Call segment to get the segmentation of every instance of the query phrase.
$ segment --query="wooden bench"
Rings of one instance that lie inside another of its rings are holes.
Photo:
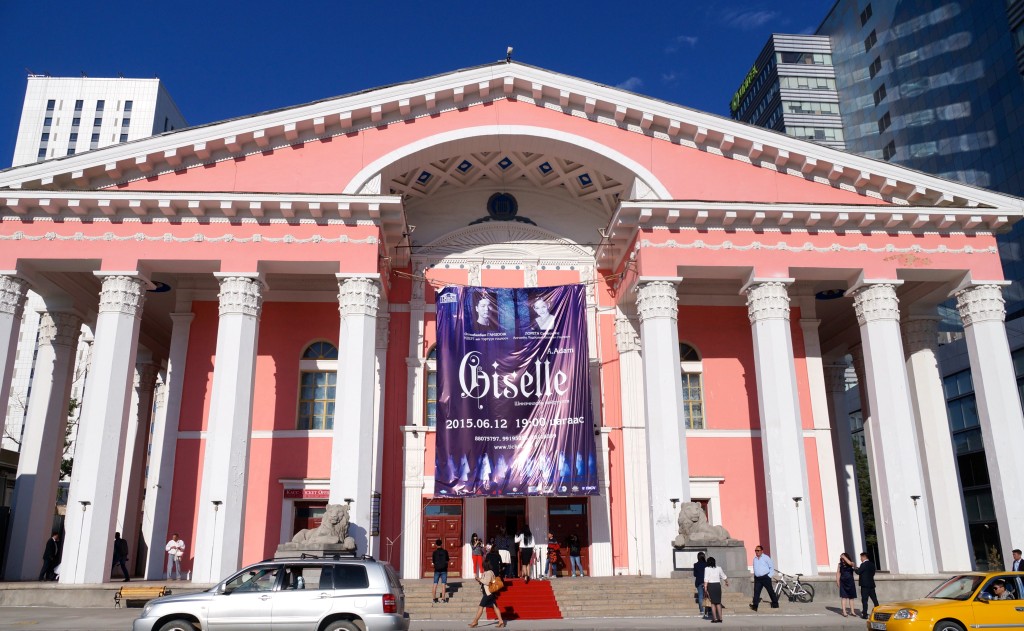
[[[141,604],[158,597],[170,594],[170,590],[165,586],[122,586],[114,595],[114,601],[116,609],[120,607],[123,600],[126,607],[130,607],[132,602],[137,602]]]

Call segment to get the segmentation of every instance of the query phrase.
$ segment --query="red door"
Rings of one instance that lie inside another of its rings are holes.
[[[448,571],[449,577],[461,577],[463,537],[462,533],[463,521],[462,500],[438,500],[425,500],[423,510],[423,533],[421,565],[423,577],[433,577],[432,553],[437,539],[441,539],[449,554],[449,562]]]
[[[293,529],[292,534],[289,539],[301,530],[318,528],[321,524],[323,516],[325,512],[327,503],[326,501],[315,501],[303,502],[297,501],[295,504]]]
[[[549,530],[561,546],[561,554],[559,568],[559,575],[568,576],[571,568],[571,564],[568,550],[568,539],[571,534],[575,534],[579,537],[581,546],[581,561],[584,573],[589,576],[591,572],[589,562],[589,550],[590,538],[589,533],[588,498],[549,498],[548,503],[548,516]],[[546,540],[546,533],[537,540],[542,541]]]

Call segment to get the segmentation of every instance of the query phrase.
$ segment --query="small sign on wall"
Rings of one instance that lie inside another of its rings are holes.
[[[681,571],[693,571],[693,566],[697,561],[698,553],[707,551],[700,549],[685,548],[685,549],[673,548],[674,570]]]
[[[317,499],[328,500],[330,492],[329,489],[284,489],[284,499],[305,499],[310,500]]]

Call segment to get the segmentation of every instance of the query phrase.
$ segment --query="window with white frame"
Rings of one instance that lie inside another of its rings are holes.
[[[337,347],[327,341],[316,341],[305,348],[300,361],[300,377],[297,420],[297,429],[332,429],[334,420],[338,351]]]
[[[435,344],[428,352],[426,359],[426,367],[424,389],[424,422],[427,427],[436,427],[437,380],[437,371],[436,367],[437,351]]]
[[[680,364],[682,383],[682,396],[684,420],[687,429],[705,429],[705,420],[702,381],[703,366],[701,357],[696,348],[682,341],[679,345]]]

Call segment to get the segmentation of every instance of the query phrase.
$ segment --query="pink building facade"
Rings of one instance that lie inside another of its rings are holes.
[[[670,575],[679,560],[673,550],[679,502],[700,501],[709,519],[751,547],[763,543],[784,571],[829,572],[840,553],[864,548],[848,423],[841,404],[848,358],[852,355],[866,399],[868,456],[883,564],[897,574],[969,569],[971,561],[934,348],[937,304],[955,295],[967,332],[1000,527],[1010,547],[1024,536],[1024,464],[1008,450],[1024,443],[1024,426],[1003,323],[1002,277],[994,233],[1020,218],[1024,202],[535,67],[500,63],[196,128],[0,172],[0,385],[8,388],[24,295],[30,287],[45,299],[36,372],[17,484],[6,578],[34,579],[52,514],[78,326],[86,321],[95,334],[67,510],[63,583],[106,581],[114,529],[140,545],[139,574],[163,577],[163,544],[174,531],[186,539],[193,581],[214,581],[243,564],[266,558],[330,503],[349,503],[356,543],[412,578],[428,572],[429,541],[444,538],[463,575],[470,574],[469,534],[492,535],[497,526],[529,524],[534,533],[581,534],[587,573]],[[599,497],[439,500],[433,491],[434,290],[448,283],[518,288],[583,282],[587,287],[590,365],[601,480]],[[518,221],[489,218],[486,200],[498,191],[518,200]]]

